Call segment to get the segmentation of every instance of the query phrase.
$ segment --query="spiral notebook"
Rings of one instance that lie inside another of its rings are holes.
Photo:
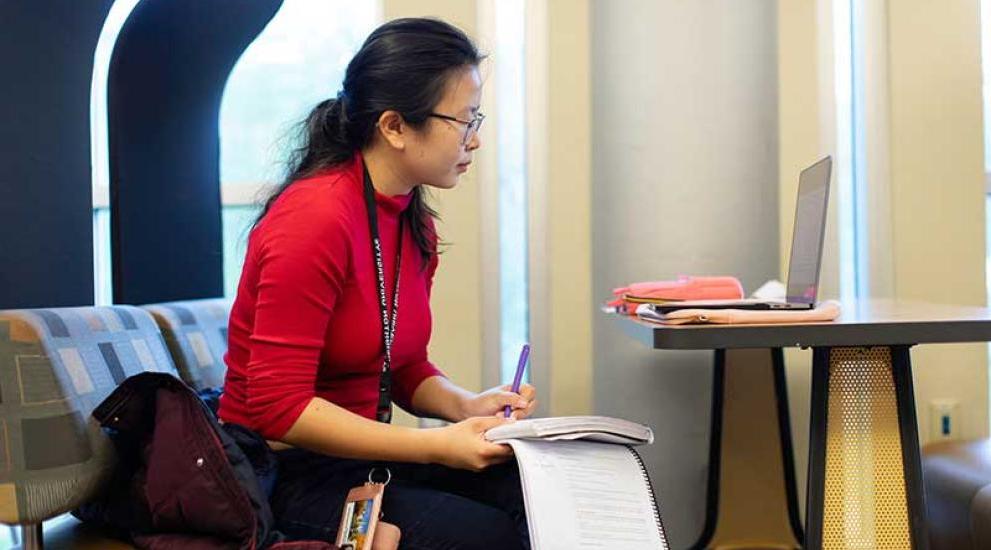
[[[653,435],[650,428],[625,420],[603,417],[586,416],[523,420],[497,427],[485,433],[488,440],[509,444],[513,448],[519,467],[530,533],[532,550],[559,550],[617,548],[628,550],[655,550],[669,548],[660,512],[646,467],[633,445],[653,443]]]

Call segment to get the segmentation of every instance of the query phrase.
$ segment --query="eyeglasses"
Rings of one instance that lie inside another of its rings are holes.
[[[482,113],[478,111],[471,120],[463,120],[450,116],[437,113],[429,113],[428,116],[437,118],[452,122],[456,122],[465,125],[465,133],[463,137],[461,145],[467,145],[477,133],[486,116]]]

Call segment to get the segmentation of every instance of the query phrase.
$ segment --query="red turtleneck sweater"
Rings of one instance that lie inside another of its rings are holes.
[[[311,178],[295,182],[278,199],[250,235],[245,262],[230,319],[226,378],[219,414],[224,421],[245,425],[270,439],[279,439],[289,430],[313,396],[324,398],[357,414],[374,419],[383,354],[381,316],[367,213],[363,195],[363,164],[358,153],[352,161]],[[426,358],[431,329],[429,298],[432,279],[437,266],[436,253],[425,267],[408,226],[404,232],[399,311],[393,348],[393,401],[410,411],[412,395],[424,378],[443,374]],[[376,193],[380,237],[382,241],[387,296],[391,310],[399,215],[408,205],[412,195],[389,197]]]

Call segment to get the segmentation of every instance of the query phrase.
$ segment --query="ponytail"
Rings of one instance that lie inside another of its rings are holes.
[[[253,225],[257,225],[268,212],[278,197],[294,182],[327,168],[350,161],[354,151],[347,137],[346,122],[342,94],[337,97],[321,101],[297,127],[299,145],[291,151],[287,160],[287,175],[275,191],[266,199],[261,212]]]

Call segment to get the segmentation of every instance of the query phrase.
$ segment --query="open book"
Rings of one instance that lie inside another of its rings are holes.
[[[614,548],[629,550],[652,550],[669,548],[659,511],[645,466],[632,446],[653,442],[653,433],[648,427],[620,419],[591,416],[580,416],[521,420],[494,428],[486,433],[487,439],[512,445],[519,467],[533,550],[559,550]]]
[[[578,439],[611,443],[636,445],[653,443],[653,434],[650,428],[627,420],[598,416],[570,416],[521,420],[496,427],[486,432],[486,438],[492,441],[515,439],[570,440]]]

